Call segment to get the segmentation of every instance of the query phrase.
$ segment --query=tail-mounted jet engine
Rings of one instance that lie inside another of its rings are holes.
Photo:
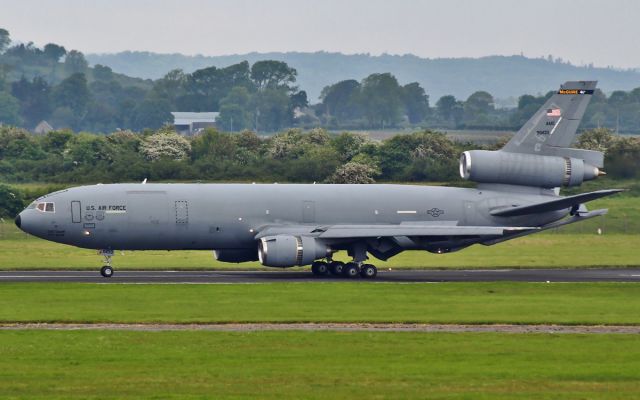
[[[547,188],[578,186],[584,181],[591,180],[605,174],[597,167],[586,163],[581,159],[566,157],[516,153],[500,151],[473,150],[464,152],[460,159],[460,174],[462,178],[479,183],[493,183],[531,186]]]
[[[306,265],[311,264],[314,260],[330,256],[333,252],[331,248],[326,244],[314,238],[302,236],[279,235],[261,238],[258,251],[259,260],[263,265],[271,267],[289,267]]]

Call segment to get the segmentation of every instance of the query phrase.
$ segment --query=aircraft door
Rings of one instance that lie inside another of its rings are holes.
[[[188,201],[175,201],[175,212],[176,224],[181,225],[188,224],[189,220],[188,209]]]
[[[80,223],[81,221],[81,202],[79,201],[72,201],[71,204],[71,213],[72,223]]]
[[[303,223],[311,223],[315,222],[315,202],[311,201],[303,201],[302,208],[302,217]]]
[[[464,201],[463,203],[464,223],[467,224],[472,225],[470,224],[476,223],[475,222],[477,218],[476,206],[475,202],[469,201]]]

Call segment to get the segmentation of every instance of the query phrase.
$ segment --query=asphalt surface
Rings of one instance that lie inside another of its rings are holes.
[[[270,271],[116,271],[112,278],[103,278],[97,271],[0,271],[0,284],[6,282],[74,282],[97,283],[206,283],[219,284],[242,283],[307,282],[333,282],[337,281],[414,283],[423,282],[480,282],[503,281],[536,282],[640,282],[640,268],[627,268],[625,269],[522,269],[500,270],[408,270],[381,271],[374,280],[359,278],[351,279],[339,277],[315,277],[310,272]]]

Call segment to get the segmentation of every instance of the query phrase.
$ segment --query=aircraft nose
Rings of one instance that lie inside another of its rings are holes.
[[[15,219],[15,223],[18,228],[21,228],[21,225],[22,223],[20,214],[18,214],[18,215]]]

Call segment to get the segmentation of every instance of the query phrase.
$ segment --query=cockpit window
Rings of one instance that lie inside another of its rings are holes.
[[[42,212],[47,212],[54,213],[55,211],[55,206],[53,202],[40,202],[34,207],[38,210]]]

